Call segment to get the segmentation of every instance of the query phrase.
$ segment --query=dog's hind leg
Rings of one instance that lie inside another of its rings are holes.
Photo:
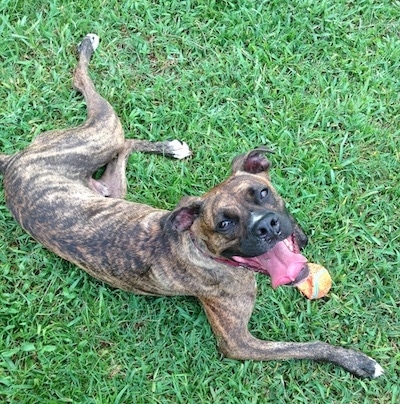
[[[83,94],[87,105],[88,115],[88,120],[92,119],[94,114],[102,109],[99,105],[103,103],[103,101],[97,92],[93,83],[88,74],[88,67],[92,55],[98,46],[99,42],[99,37],[94,34],[87,34],[86,36],[78,46],[79,59],[78,64],[74,71],[73,82],[74,88]]]
[[[99,168],[103,167],[122,151],[124,147],[124,135],[121,123],[113,108],[97,91],[88,73],[88,67],[91,57],[99,42],[98,36],[94,34],[88,34],[78,46],[79,59],[73,75],[73,87],[83,95],[87,106],[87,116],[85,122],[77,127],[51,131],[42,133],[34,140],[29,148],[29,158],[36,159],[39,155],[43,166],[45,165],[53,171],[74,181],[81,181],[90,185],[91,177]],[[0,159],[0,169],[2,162]]]
[[[93,83],[88,74],[88,67],[91,57],[99,42],[98,35],[88,34],[82,41],[78,48],[79,58],[73,77],[73,86],[84,96],[87,106],[87,117],[84,123],[77,127],[48,131],[38,135],[27,149],[11,157],[0,154],[0,171],[5,172],[11,160],[17,165],[25,164],[27,166],[40,162],[41,167],[59,175],[77,181],[89,182],[92,175],[97,169],[104,166],[124,149],[124,136],[122,127],[119,119],[112,107],[105,99],[98,94]]]
[[[74,74],[74,87],[83,94],[87,104],[88,116],[84,125],[86,133],[94,140],[90,146],[92,160],[96,162],[96,166],[89,169],[88,185],[92,190],[103,196],[122,198],[126,195],[126,165],[129,154],[135,151],[160,154],[179,159],[192,155],[187,145],[177,140],[161,142],[153,142],[132,139],[124,140],[122,127],[119,120],[110,104],[98,94],[88,74],[88,67],[91,56],[98,45],[98,37],[93,34],[88,34],[79,45],[79,62]],[[101,178],[97,180],[92,177],[94,170],[105,165],[105,171]],[[91,140],[87,138],[86,142]]]
[[[91,179],[90,184],[91,188],[101,195],[116,198],[124,198],[127,189],[126,178],[126,166],[129,155],[133,152],[143,152],[155,154],[159,154],[178,159],[186,158],[192,154],[187,144],[177,140],[158,142],[152,142],[144,140],[126,139],[123,150],[111,161],[108,163],[102,176],[99,180]]]
[[[104,166],[122,151],[124,147],[124,136],[122,127],[119,119],[112,106],[97,92],[93,83],[88,73],[88,67],[91,57],[99,42],[98,36],[94,34],[88,34],[78,46],[79,60],[73,76],[73,87],[83,94],[87,105],[87,118],[85,122],[73,135],[79,138],[77,141],[81,145],[84,153],[87,153],[86,157],[82,162],[82,173],[90,183],[90,178],[97,169]]]

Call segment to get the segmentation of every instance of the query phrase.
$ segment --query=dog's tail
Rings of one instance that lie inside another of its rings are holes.
[[[0,155],[0,174],[4,174],[6,170],[8,164],[12,156],[11,155],[1,154]]]

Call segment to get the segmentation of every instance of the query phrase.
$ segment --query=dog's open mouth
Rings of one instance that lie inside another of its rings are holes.
[[[236,263],[249,269],[271,276],[272,287],[275,288],[281,285],[286,285],[293,286],[299,283],[308,276],[307,259],[301,254],[294,233],[286,239],[277,243],[272,249],[261,255],[256,257],[250,257],[232,256],[231,259]]]

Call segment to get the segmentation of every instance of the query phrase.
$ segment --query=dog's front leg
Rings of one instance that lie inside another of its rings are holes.
[[[334,346],[321,342],[296,343],[292,342],[276,342],[259,340],[251,335],[248,330],[248,323],[254,304],[255,297],[253,292],[249,292],[237,296],[206,298],[200,298],[219,344],[219,349],[223,355],[229,358],[243,360],[272,360],[305,359],[332,363],[342,367],[357,376],[374,378],[379,376],[384,372],[378,363],[361,352]]]

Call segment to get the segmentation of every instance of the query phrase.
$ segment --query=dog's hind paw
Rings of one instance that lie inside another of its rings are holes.
[[[87,53],[88,51],[90,55],[96,50],[99,44],[99,36],[95,34],[91,33],[88,33],[84,38],[78,45],[78,52],[82,52]]]
[[[165,149],[164,152],[168,155],[174,158],[179,159],[183,159],[192,155],[192,153],[189,147],[186,143],[175,139],[176,140],[168,141]]]
[[[384,373],[384,371],[382,367],[376,362],[375,363],[374,373],[372,377],[375,378],[382,376]]]
[[[89,33],[85,36],[88,37],[90,39],[92,46],[94,52],[97,48],[99,44],[99,40],[100,40],[98,35],[91,33]]]

